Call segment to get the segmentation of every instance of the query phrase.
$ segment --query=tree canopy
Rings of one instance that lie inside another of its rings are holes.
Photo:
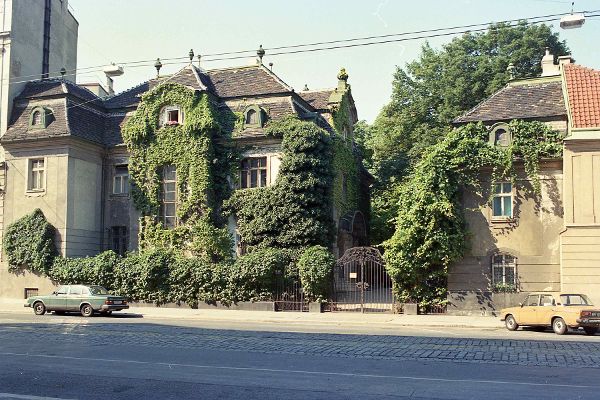
[[[507,68],[510,63],[514,65],[514,78],[523,78],[539,76],[541,72],[540,62],[546,47],[556,56],[568,54],[569,48],[548,25],[532,25],[522,22],[515,26],[500,23],[492,25],[485,32],[465,34],[436,50],[426,43],[418,60],[409,63],[403,68],[397,67],[392,84],[393,89],[390,101],[382,110],[372,126],[358,125],[357,140],[364,153],[367,166],[376,179],[373,195],[372,229],[374,242],[380,242],[390,237],[394,229],[389,217],[397,215],[395,208],[397,185],[420,159],[426,149],[444,138],[452,121],[505,85],[511,78]]]

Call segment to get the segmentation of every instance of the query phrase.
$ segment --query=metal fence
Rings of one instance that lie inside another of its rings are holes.
[[[287,311],[308,312],[308,303],[305,298],[300,281],[298,277],[288,277],[280,271],[276,271],[275,276],[275,289],[273,297],[275,309],[275,311]]]

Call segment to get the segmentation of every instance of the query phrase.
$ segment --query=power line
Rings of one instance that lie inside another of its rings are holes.
[[[564,12],[560,14],[553,14],[493,22],[489,22],[456,26],[444,28],[437,28],[408,32],[403,32],[390,34],[369,36],[301,44],[297,44],[264,48],[267,51],[291,49],[295,49],[340,43],[344,43],[411,35],[426,33],[430,33],[485,26],[485,28],[448,32],[437,34],[364,43],[354,44],[350,44],[314,49],[307,49],[269,53],[269,56],[273,56],[287,54],[294,54],[304,52],[311,52],[353,47],[366,46],[377,44],[381,44],[426,38],[446,36],[470,32],[478,32],[487,30],[490,24],[509,24],[522,21],[529,21],[530,24],[534,24],[552,21],[556,19],[555,17],[563,16]],[[210,62],[230,60],[246,58],[253,56],[250,54],[241,56],[240,54],[253,53],[257,50],[243,50],[227,52],[214,53],[202,55],[204,61]],[[72,76],[77,72],[95,72],[106,66],[105,64],[95,66],[78,68],[66,71],[66,75]],[[115,64],[132,68],[142,66],[148,66],[148,63],[152,63],[156,60],[139,60]],[[36,78],[40,76],[38,73],[33,75],[24,75],[11,78],[11,83],[20,83],[30,81],[24,80],[13,81],[13,79],[32,78]],[[189,57],[173,57],[160,60],[168,62],[162,65],[174,65],[183,63],[174,63],[169,61],[187,60]],[[578,11],[583,14],[600,12],[600,10],[595,10],[591,11]],[[60,71],[55,71],[49,75],[59,78]],[[232,56],[232,57],[210,58],[220,56]],[[598,16],[596,15],[590,15],[589,18]]]

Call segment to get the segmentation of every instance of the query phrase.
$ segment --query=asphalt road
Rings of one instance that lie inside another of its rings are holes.
[[[516,398],[573,399],[598,399],[600,391],[600,336],[570,335],[559,339],[551,333],[530,332],[478,331],[461,328],[439,329],[444,335],[407,327],[393,335],[373,335],[283,332],[225,329],[204,326],[198,321],[147,320],[143,318],[93,318],[0,314],[0,399],[374,399],[408,398],[417,399],[512,399]]]

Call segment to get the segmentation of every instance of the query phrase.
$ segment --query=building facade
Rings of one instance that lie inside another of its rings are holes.
[[[456,124],[481,122],[488,127],[494,145],[511,138],[507,123],[513,120],[541,121],[564,136],[563,159],[541,160],[539,170],[541,189],[539,194],[533,194],[533,182],[527,177],[523,164],[515,159],[518,175],[515,184],[508,182],[491,182],[487,173],[482,170],[482,178],[494,192],[478,196],[469,192],[464,193],[463,199],[469,228],[472,233],[470,251],[464,259],[451,267],[448,279],[449,298],[448,313],[492,315],[504,306],[518,304],[530,291],[569,291],[586,293],[595,303],[600,303],[599,290],[600,268],[596,264],[599,241],[596,236],[595,176],[600,173],[596,163],[598,143],[600,80],[600,72],[574,64],[569,56],[559,57],[556,65],[552,55],[547,54],[542,61],[543,72],[540,78],[512,81],[508,85],[456,120]]]
[[[226,112],[241,118],[233,129],[229,144],[240,150],[239,178],[231,180],[238,190],[274,185],[277,180],[282,155],[281,138],[266,134],[267,123],[291,116],[311,122],[342,139],[360,161],[353,142],[352,129],[357,117],[347,74],[341,71],[336,88],[323,90],[296,92],[259,61],[256,65],[207,71],[190,64],[175,74],[152,79],[120,94],[104,98],[66,79],[47,79],[27,83],[14,102],[11,123],[1,140],[6,160],[0,176],[4,195],[1,205],[4,227],[39,207],[56,230],[56,241],[60,254],[67,257],[91,256],[108,249],[120,254],[137,250],[141,214],[136,208],[132,197],[128,168],[130,154],[120,131],[141,103],[141,96],[166,82],[196,93],[209,94],[218,113]],[[363,209],[341,210],[334,206],[331,217],[338,233],[329,247],[339,256],[346,248],[366,243],[367,227]],[[45,278],[24,271],[19,274],[10,273],[4,261],[0,269],[0,296],[18,298],[23,296],[27,289],[51,290],[52,283]],[[183,123],[184,111],[178,104],[163,104],[156,123],[159,127]],[[229,230],[235,244],[232,252],[243,253],[243,239],[237,234],[235,216],[229,219]],[[166,204],[161,204],[161,222],[167,227],[175,224],[175,215]],[[347,185],[345,171],[335,170],[334,185]],[[368,176],[361,167],[356,185],[366,189]],[[162,193],[161,199],[166,201],[169,193]]]

